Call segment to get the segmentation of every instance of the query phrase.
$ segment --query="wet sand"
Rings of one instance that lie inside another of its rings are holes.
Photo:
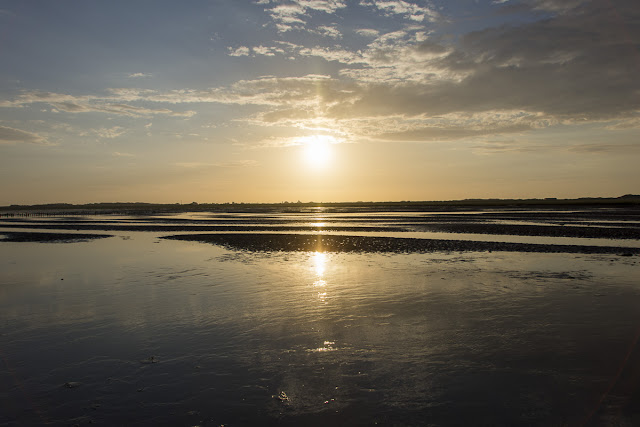
[[[338,213],[320,209],[315,212],[290,212],[283,210],[265,213],[252,211],[240,214],[217,212],[184,213],[177,216],[160,215],[131,215],[67,216],[61,217],[29,215],[0,217],[0,227],[7,229],[69,230],[78,231],[152,232],[156,233],[175,232],[209,232],[213,233],[232,232],[333,232],[358,233],[381,232],[395,233],[412,232],[436,232],[470,234],[608,239],[640,240],[640,210],[634,207],[584,208],[565,210],[548,208],[539,210],[527,210],[520,208],[504,208],[500,210],[477,206],[474,211],[458,208],[447,212],[435,211],[423,211],[399,212],[393,211],[361,212],[354,208]]]
[[[176,232],[201,231],[222,232],[281,231],[304,231],[383,232],[430,231],[439,232],[503,235],[566,237],[622,239],[640,239],[640,228],[620,227],[554,226],[532,225],[493,224],[477,223],[473,224],[463,223],[469,219],[463,218],[455,223],[425,225],[412,223],[404,226],[344,226],[332,224],[324,226],[300,226],[284,224],[276,225],[262,225],[262,220],[258,219],[259,225],[200,225],[188,224],[174,225],[142,224],[138,225],[124,224],[107,224],[99,223],[89,224],[80,222],[70,223],[57,223],[35,224],[10,222],[2,225],[7,228],[30,229],[117,231]]]
[[[452,224],[436,224],[424,226],[417,228],[422,231],[429,231],[458,233],[491,234],[530,236],[569,237],[588,238],[629,239],[640,239],[640,228],[633,228],[626,226],[611,226],[605,227],[583,226],[559,226],[500,224],[475,224],[456,223]]]
[[[6,224],[2,224],[2,227],[11,228],[47,229],[64,230],[84,230],[107,231],[128,231],[161,232],[204,231],[243,231],[247,232],[256,231],[332,231],[355,232],[370,232],[374,231],[397,232],[408,231],[404,228],[396,227],[387,227],[381,226],[377,227],[357,226],[331,226],[325,227],[280,225],[276,226],[262,225],[241,225],[237,226],[231,225],[192,225],[188,224],[178,225],[162,225],[152,224],[138,225],[116,224],[85,224],[81,223],[65,224],[59,224],[52,222],[45,224],[18,224],[12,223]]]
[[[157,234],[161,238],[212,243],[236,250],[263,251],[310,251],[403,253],[445,251],[497,251],[634,255],[640,251],[631,241],[640,239],[640,211],[632,207],[622,208],[600,208],[525,210],[521,208],[505,208],[500,210],[478,207],[474,212],[458,208],[448,212],[427,211],[423,212],[361,212],[357,211],[292,213],[286,211],[262,213],[250,212],[241,214],[213,212],[187,213],[174,216],[162,215],[110,215],[65,217],[41,216],[4,217],[0,219],[0,227],[9,231],[4,233],[6,242],[41,242],[84,240],[106,237],[98,234],[80,233],[84,231],[117,232],[144,232]],[[538,241],[511,241],[505,236],[523,236],[552,238]],[[617,239],[609,244],[605,241],[589,243],[578,239]],[[470,235],[496,236],[495,239],[472,239]],[[439,236],[428,236],[429,233],[451,234],[451,238]],[[370,233],[394,233],[394,236],[375,236]],[[70,231],[64,232],[41,233],[37,230]],[[561,238],[577,238],[575,242]],[[161,233],[182,233],[167,236]]]
[[[0,369],[1,425],[265,425],[269,426],[360,425],[637,425],[640,417],[639,289],[637,285],[640,246],[633,240],[589,241],[583,239],[531,238],[530,243],[500,242],[506,235],[475,242],[455,234],[420,239],[419,227],[470,225],[488,233],[502,221],[531,221],[532,226],[503,227],[500,232],[549,234],[574,227],[587,220],[601,233],[638,229],[638,216],[629,211],[567,212],[485,212],[457,214],[401,213],[321,215],[317,214],[118,216],[1,219],[0,223],[0,336],[4,370]],[[383,237],[363,230],[384,231],[386,227],[407,230]],[[319,232],[343,226],[356,232]],[[216,225],[232,231],[218,233]]]
[[[49,233],[27,232],[0,232],[0,242],[19,242],[62,243],[72,243],[81,242],[111,237],[111,235],[99,234],[66,233]]]
[[[358,236],[322,235],[278,234],[211,234],[200,234],[164,236],[165,239],[193,241],[215,244],[231,249],[266,252],[277,251],[351,252],[411,253],[430,252],[477,251],[501,251],[524,252],[555,253],[610,254],[618,254],[624,256],[628,256],[640,254],[640,248],[626,248],[599,246],[527,244],[517,243],[422,239]]]

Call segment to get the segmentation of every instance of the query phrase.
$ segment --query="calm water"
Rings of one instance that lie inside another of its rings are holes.
[[[235,252],[207,244],[157,239],[163,233],[117,232],[113,238],[81,243],[0,243],[0,425],[9,425],[257,425],[538,425],[640,425],[640,263],[637,256],[465,252],[421,254],[261,253]]]

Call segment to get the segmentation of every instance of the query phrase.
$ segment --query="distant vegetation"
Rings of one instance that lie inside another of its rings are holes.
[[[132,203],[108,203],[72,204],[64,203],[29,205],[13,205],[0,207],[0,213],[7,214],[15,213],[70,214],[102,214],[117,213],[140,214],[195,212],[309,212],[321,207],[328,211],[342,212],[347,211],[412,211],[453,209],[458,210],[485,208],[518,208],[603,207],[640,207],[640,195],[629,195],[612,198],[594,197],[571,199],[546,198],[542,199],[471,199],[444,201],[348,202],[293,202],[271,203],[218,203],[158,204],[138,202]]]

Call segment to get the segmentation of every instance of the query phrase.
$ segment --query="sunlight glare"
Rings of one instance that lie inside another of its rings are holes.
[[[326,135],[316,135],[303,138],[304,153],[307,164],[315,168],[322,168],[327,166],[330,164],[333,152],[332,145],[336,143],[336,139],[332,136]]]
[[[313,264],[315,272],[318,277],[318,278],[322,278],[326,268],[327,256],[328,255],[322,252],[315,252],[313,256]]]

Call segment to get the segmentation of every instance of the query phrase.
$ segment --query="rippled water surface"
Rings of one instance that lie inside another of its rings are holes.
[[[112,238],[76,243],[0,243],[0,425],[295,425],[539,425],[640,425],[640,265],[638,256],[475,252],[405,254],[231,251],[211,244],[158,239],[159,233],[119,232]]]

